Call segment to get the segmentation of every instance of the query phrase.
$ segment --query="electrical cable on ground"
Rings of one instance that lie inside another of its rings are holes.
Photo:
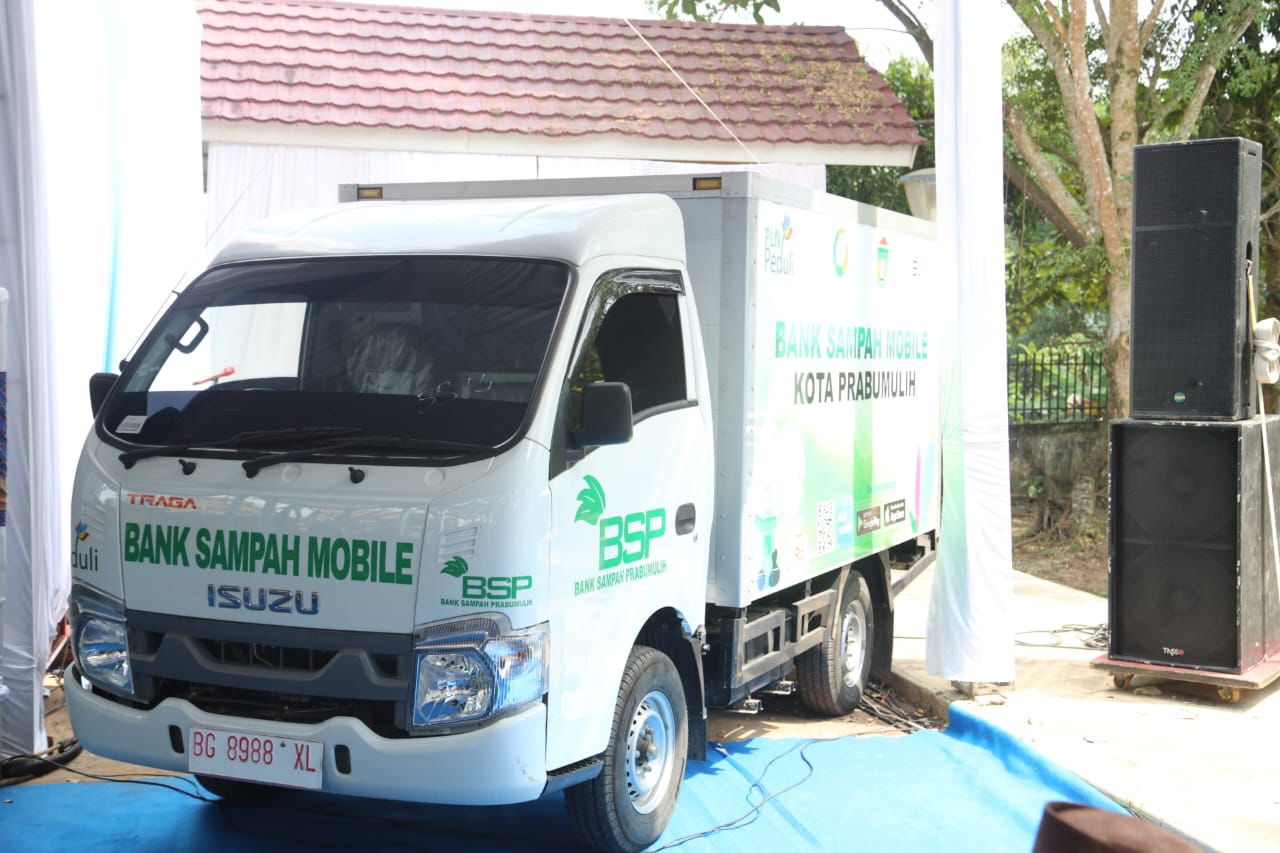
[[[674,848],[690,841],[746,826],[754,822],[768,803],[808,781],[816,770],[806,753],[813,745],[891,732],[911,733],[926,727],[902,705],[895,696],[877,683],[869,683],[858,707],[887,726],[832,739],[807,739],[793,746],[769,761],[747,789],[748,804],[757,791],[763,798],[738,817],[707,829],[672,840],[654,851]],[[38,755],[18,755],[0,761],[0,778],[16,778],[31,774],[10,772],[10,766],[28,768],[33,764],[49,765],[49,771],[61,770],[95,780],[124,784],[135,784],[166,789],[198,801],[215,804],[228,827],[240,833],[253,836],[297,840],[294,836],[279,835],[238,824],[222,799],[201,795],[199,785],[190,777],[173,774],[161,774],[189,784],[195,789],[190,791],[165,782],[91,773],[64,766],[83,750],[73,737]],[[774,764],[798,750],[807,770],[799,780],[765,796],[764,779]],[[330,811],[318,812],[300,810],[294,813],[361,820],[398,825],[421,830],[425,824],[382,817]],[[351,849],[353,845],[309,841],[314,846],[329,849]],[[60,749],[67,749],[67,757],[49,758],[44,756]],[[391,846],[420,850],[417,846],[392,842]],[[716,745],[714,749],[727,759],[729,752],[722,746]]]
[[[1055,629],[1032,630],[1017,632],[1015,636],[1015,643],[1020,646],[1046,648],[1059,648],[1083,650],[1101,650],[1109,648],[1109,626],[1105,623],[1095,625],[1067,624]],[[1020,639],[1023,635],[1047,635],[1053,638],[1053,642],[1036,642]],[[1078,644],[1066,643],[1061,639],[1062,635],[1073,635]]]

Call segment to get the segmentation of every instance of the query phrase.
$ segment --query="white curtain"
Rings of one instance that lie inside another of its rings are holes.
[[[959,0],[943,0],[935,5],[938,17],[935,61],[939,269],[954,273],[943,374],[943,505],[939,557],[932,590],[926,636],[926,663],[929,673],[967,683],[1013,681],[1012,576],[1003,262],[1001,52],[999,31],[989,23],[999,15],[996,0],[966,0],[962,16]]]
[[[3,243],[3,285],[10,294],[8,322],[2,334],[7,370],[7,509],[3,536],[4,599],[0,613],[0,670],[8,694],[0,703],[0,757],[36,751],[45,748],[41,683],[50,637],[50,607],[51,569],[57,561],[56,507],[58,502],[57,461],[53,446],[40,438],[49,435],[55,416],[51,341],[53,301],[47,287],[47,247],[43,239],[42,168],[35,113],[33,10],[30,0],[14,0],[0,6],[0,50],[4,50],[0,78],[4,101],[0,116],[0,226]]]
[[[193,5],[165,0],[70,0],[53,4],[17,0],[3,4],[5,160],[5,273],[11,297],[7,352],[9,368],[9,501],[2,672],[11,693],[3,706],[0,754],[44,749],[41,683],[54,628],[65,611],[69,588],[70,482],[90,423],[87,382],[90,373],[116,367],[166,296],[199,258],[202,213],[199,95],[199,23]]]

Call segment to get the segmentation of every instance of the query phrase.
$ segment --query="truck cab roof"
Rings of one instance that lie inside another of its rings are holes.
[[[242,233],[219,252],[212,265],[261,260],[327,256],[428,254],[479,255],[552,259],[579,265],[592,258],[609,255],[645,256],[683,263],[685,259],[683,222],[675,201],[662,194],[633,194],[617,196],[448,200],[436,201],[363,201],[301,211],[261,221]]]

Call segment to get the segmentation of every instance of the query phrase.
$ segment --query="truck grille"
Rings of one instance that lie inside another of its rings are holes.
[[[337,716],[354,716],[383,737],[405,736],[413,666],[412,637],[407,635],[288,628],[131,611],[126,615],[137,698],[150,706],[167,698],[181,698],[209,712],[252,718],[315,723]]]
[[[156,684],[156,702],[172,697],[185,700],[206,712],[245,718],[305,724],[316,724],[338,716],[354,717],[364,723],[375,734],[388,738],[408,737],[407,731],[396,722],[402,713],[395,702],[331,698],[192,683],[171,679],[159,679]]]
[[[198,639],[200,646],[211,659],[219,663],[279,670],[302,672],[320,672],[338,653],[334,650],[291,647],[267,644],[209,639]],[[393,678],[398,675],[398,659],[396,655],[380,654],[370,654],[369,658],[375,669],[381,674]]]

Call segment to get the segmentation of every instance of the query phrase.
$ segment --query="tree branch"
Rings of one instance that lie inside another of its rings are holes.
[[[1139,29],[1139,48],[1140,52],[1145,52],[1148,43],[1155,30],[1158,19],[1165,0],[1154,0],[1152,8],[1147,16],[1142,22]]]
[[[1004,169],[1006,178],[1018,188],[1073,245],[1079,248],[1087,246],[1091,242],[1086,235],[1053,201],[1050,197],[1034,180],[1021,163],[1006,152],[1004,156]]]
[[[1187,140],[1194,129],[1221,62],[1226,53],[1241,36],[1253,21],[1256,14],[1256,6],[1242,4],[1239,8],[1239,17],[1232,22],[1229,18],[1223,22],[1223,29],[1220,34],[1227,33],[1226,37],[1216,39],[1195,75],[1195,85],[1175,131],[1174,139],[1181,141]]]
[[[1055,169],[1030,134],[1020,113],[1014,104],[1006,102],[1004,106],[1005,126],[1019,154],[1028,165],[1034,178],[1042,193],[1041,199],[1024,189],[1041,210],[1045,212],[1065,235],[1074,232],[1081,241],[1080,246],[1097,240],[1097,227],[1086,211],[1071,195]],[[1070,224],[1066,228],[1059,224],[1058,218]],[[1051,209],[1057,210],[1057,219],[1051,213]]]
[[[883,7],[897,18],[907,32],[916,42],[930,68],[934,66],[933,47],[933,41],[926,28],[917,16],[900,0],[878,0]]]
[[[1103,7],[1101,0],[1093,0],[1094,9],[1099,20],[1099,24],[1104,44],[1110,45],[1111,41],[1109,20]]]

